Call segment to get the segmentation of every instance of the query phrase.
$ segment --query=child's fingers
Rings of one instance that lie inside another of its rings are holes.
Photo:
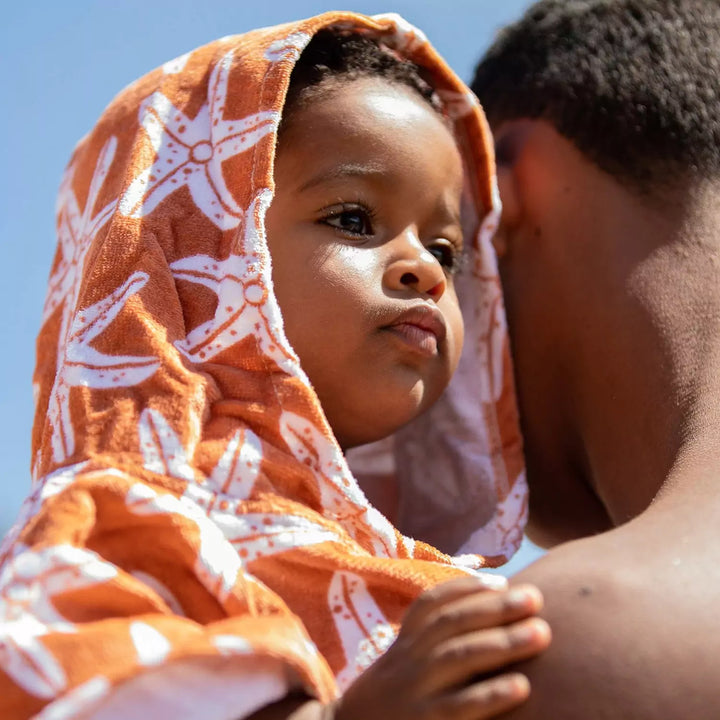
[[[427,720],[486,720],[513,709],[526,700],[530,692],[530,683],[524,675],[517,673],[510,673],[472,684],[458,691],[444,696],[433,701],[426,716]]]
[[[427,616],[437,608],[451,602],[473,594],[488,592],[488,587],[482,578],[467,576],[448,581],[424,592],[412,603],[403,620],[401,633],[415,633],[425,622]]]
[[[508,579],[501,575],[483,571],[477,571],[474,575],[475,579],[479,582],[484,589],[499,591],[506,591],[509,586]]]
[[[454,638],[434,648],[428,656],[423,668],[421,680],[423,691],[429,695],[442,693],[453,687],[469,683],[477,676],[532,657],[547,647],[550,641],[550,629],[547,623],[539,618],[530,618],[505,627],[487,629]]]
[[[542,609],[543,600],[540,592],[536,587],[528,585],[514,588],[507,592],[474,593],[435,608],[424,617],[424,626],[416,631],[415,650],[423,656],[441,643],[458,636],[485,629],[509,624],[536,614]]]

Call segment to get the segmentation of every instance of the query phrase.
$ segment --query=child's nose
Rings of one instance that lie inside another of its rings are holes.
[[[415,231],[408,229],[391,242],[391,258],[385,272],[384,281],[387,288],[391,290],[405,290],[410,288],[420,294],[427,295],[438,301],[446,289],[446,279],[444,271],[437,260],[420,241]]]

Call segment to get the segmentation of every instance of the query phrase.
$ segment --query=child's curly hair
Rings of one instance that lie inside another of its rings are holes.
[[[330,82],[375,77],[412,88],[438,112],[442,114],[442,104],[434,90],[424,77],[422,68],[411,62],[399,58],[370,37],[357,33],[344,34],[331,29],[324,29],[315,34],[302,53],[293,69],[283,112],[283,122],[287,121],[294,111],[304,106],[325,89]]]

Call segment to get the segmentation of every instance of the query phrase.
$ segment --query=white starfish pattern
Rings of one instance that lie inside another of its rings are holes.
[[[68,545],[59,545],[35,551],[26,550],[5,564],[0,575],[0,666],[20,685],[30,693],[47,699],[62,693],[68,683],[64,671],[40,639],[48,633],[72,633],[77,631],[75,625],[64,618],[54,606],[52,597],[113,579],[117,573],[116,568],[100,559],[95,553]]]
[[[185,339],[174,344],[191,362],[205,363],[249,335],[254,335],[260,350],[280,367],[295,376],[305,377],[295,356],[283,336],[281,315],[273,296],[267,291],[272,281],[265,271],[268,266],[263,236],[264,216],[272,198],[271,192],[267,188],[258,192],[245,214],[241,247],[224,260],[218,260],[206,255],[197,255],[181,259],[169,265],[174,278],[203,285],[217,294],[218,302],[214,318],[191,330]]]
[[[330,584],[328,594],[328,603],[339,636],[342,644],[347,664],[335,677],[340,693],[344,691],[361,672],[386,651],[396,637],[396,630],[384,615],[370,593],[364,580],[356,574],[345,571],[335,571]]]
[[[164,63],[162,66],[163,71],[166,75],[171,74],[178,74],[183,70],[193,52],[191,51]]]
[[[221,230],[234,229],[240,222],[244,214],[227,187],[222,173],[222,162],[253,147],[260,139],[277,128],[280,116],[276,111],[264,111],[239,119],[227,120],[223,118],[233,51],[229,51],[214,67],[209,82],[209,100],[192,119],[176,108],[168,98],[159,91],[154,93],[141,104],[139,119],[156,154],[154,163],[134,179],[121,199],[119,209],[123,215],[138,219],[150,213],[169,195],[182,187],[187,187],[197,207]]]
[[[144,459],[144,468],[152,472],[189,481],[194,481],[195,475],[189,461],[189,454],[178,437],[161,412],[151,408],[147,408],[142,411],[138,425],[138,431],[141,449]]]
[[[492,242],[492,238],[499,222],[500,208],[498,197],[497,204],[492,211],[484,218],[478,236],[478,251],[475,258],[473,273],[475,281],[480,280],[480,288],[475,287],[472,298],[475,304],[475,316],[481,319],[476,323],[476,332],[474,337],[466,337],[467,348],[473,352],[485,371],[478,374],[480,398],[483,402],[497,402],[503,390],[505,373],[504,356],[507,339],[507,326],[497,266],[497,261]],[[497,188],[495,183],[493,189],[493,196],[497,196]]]
[[[265,58],[272,62],[278,62],[282,60],[297,60],[302,51],[310,40],[310,34],[303,32],[294,32],[284,38],[277,40],[270,44],[264,54]]]
[[[98,705],[100,700],[110,693],[112,686],[110,682],[105,676],[96,676],[64,693],[61,697],[48,704],[39,714],[33,716],[33,720],[71,720],[79,717]]]
[[[417,48],[428,43],[426,35],[418,28],[410,23],[397,13],[392,12],[377,14],[372,17],[376,21],[390,21],[394,26],[394,34],[390,37],[382,37],[383,43],[404,54],[412,54]]]
[[[35,516],[44,502],[49,498],[60,493],[74,481],[76,476],[88,465],[87,461],[81,463],[61,468],[35,482],[33,492],[25,500],[22,505],[16,521],[0,543],[0,566],[4,561],[6,556],[12,551],[19,554],[20,548],[15,543],[20,533],[24,529],[30,518]]]
[[[95,304],[76,313],[66,332],[61,355],[58,360],[58,370],[50,396],[48,415],[53,428],[52,439],[53,457],[56,462],[62,462],[74,452],[75,439],[69,404],[70,391],[72,387],[81,386],[97,389],[104,389],[133,386],[152,376],[159,366],[159,361],[153,356],[105,355],[89,345],[96,338],[113,322],[131,296],[135,294],[147,283],[149,276],[143,272],[135,272],[115,291]]]
[[[436,91],[441,99],[444,107],[451,119],[459,119],[466,116],[472,112],[474,108],[479,107],[479,102],[475,95],[469,90],[462,92],[446,89],[440,89]]]
[[[261,557],[280,553],[286,550],[295,549],[328,542],[342,542],[340,536],[328,528],[303,517],[286,513],[281,514],[275,513],[247,513],[236,516],[226,513],[214,513],[211,517],[222,530],[224,535],[232,544],[244,565]]]
[[[71,165],[64,176],[58,199],[58,234],[62,255],[49,281],[49,288],[43,312],[43,323],[62,305],[63,311],[58,344],[57,373],[51,393],[48,413],[53,429],[52,437],[53,457],[56,462],[63,462],[74,450],[74,433],[69,410],[69,389],[77,384],[101,388],[131,385],[152,374],[158,365],[152,358],[122,356],[112,357],[104,355],[91,348],[88,343],[100,334],[118,313],[128,296],[139,289],[138,282],[143,274],[136,274],[120,289],[95,305],[76,314],[84,260],[91,243],[101,228],[108,222],[118,204],[115,199],[93,216],[98,198],[114,158],[117,142],[116,137],[111,137],[100,152],[82,216],[72,186],[75,166]],[[137,372],[138,366],[144,366],[142,372]]]
[[[357,540],[356,522],[360,520],[373,535],[373,553],[380,557],[398,557],[397,536],[394,528],[382,514],[369,504],[351,473],[339,448],[321,433],[313,424],[303,417],[285,410],[280,417],[279,427],[281,435],[296,459],[312,468],[317,479],[322,504],[326,511],[336,516],[353,538]]]
[[[237,430],[208,478],[197,477],[190,463],[194,448],[185,448],[182,442],[160,411],[148,408],[141,413],[138,429],[145,470],[186,480],[189,484],[182,496],[203,507],[209,514],[220,500],[223,504],[223,510],[234,512],[239,502],[248,498],[258,476],[262,457],[262,444],[256,434],[251,429]]]
[[[129,633],[135,647],[139,663],[144,666],[151,666],[161,664],[172,650],[172,646],[167,638],[155,628],[147,623],[139,621],[130,622],[129,629]]]
[[[58,216],[58,238],[62,256],[50,278],[42,318],[43,325],[60,304],[64,306],[61,340],[64,336],[69,319],[77,301],[83,264],[87,251],[96,234],[108,221],[116,208],[117,200],[112,201],[96,214],[92,214],[113,160],[117,145],[116,137],[111,137],[100,152],[82,215],[81,215],[72,185],[76,165],[71,165],[65,173],[61,184],[57,202]]]
[[[237,430],[209,477],[194,479],[195,474],[190,465],[190,455],[159,410],[147,409],[141,414],[139,431],[145,468],[151,471],[187,480],[188,485],[179,501],[192,509],[190,517],[195,518],[198,512],[206,513],[223,535],[235,548],[244,564],[261,556],[327,541],[340,541],[339,536],[328,528],[303,517],[289,514],[274,514],[238,513],[242,503],[250,494],[258,476],[262,457],[261,441],[251,429]]]
[[[145,484],[137,483],[130,487],[126,496],[126,505],[130,511],[137,515],[172,514],[186,518],[194,523],[198,530],[198,544],[195,571],[198,577],[205,587],[223,603],[234,587],[241,569],[240,559],[230,543],[226,540],[218,526],[195,504],[167,493],[160,494]]]
[[[492,518],[485,525],[474,532],[461,548],[459,552],[469,552],[487,555],[503,555],[507,558],[512,557],[517,551],[522,541],[524,528],[527,520],[528,509],[527,500],[527,483],[524,471],[516,480],[512,488],[505,487],[506,497],[498,503]]]

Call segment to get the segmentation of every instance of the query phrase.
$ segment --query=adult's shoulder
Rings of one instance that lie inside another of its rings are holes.
[[[516,720],[674,720],[681,718],[716,720],[720,715],[720,686],[717,682],[717,669],[720,665],[720,644],[715,620],[720,599],[720,573],[708,565],[711,558],[692,551],[692,543],[668,542],[643,532],[643,528],[630,527],[560,546],[513,578],[513,583],[528,582],[541,587],[547,604],[543,614],[553,629],[553,644],[545,654],[519,668],[529,676],[533,690],[529,703],[507,717]]]

